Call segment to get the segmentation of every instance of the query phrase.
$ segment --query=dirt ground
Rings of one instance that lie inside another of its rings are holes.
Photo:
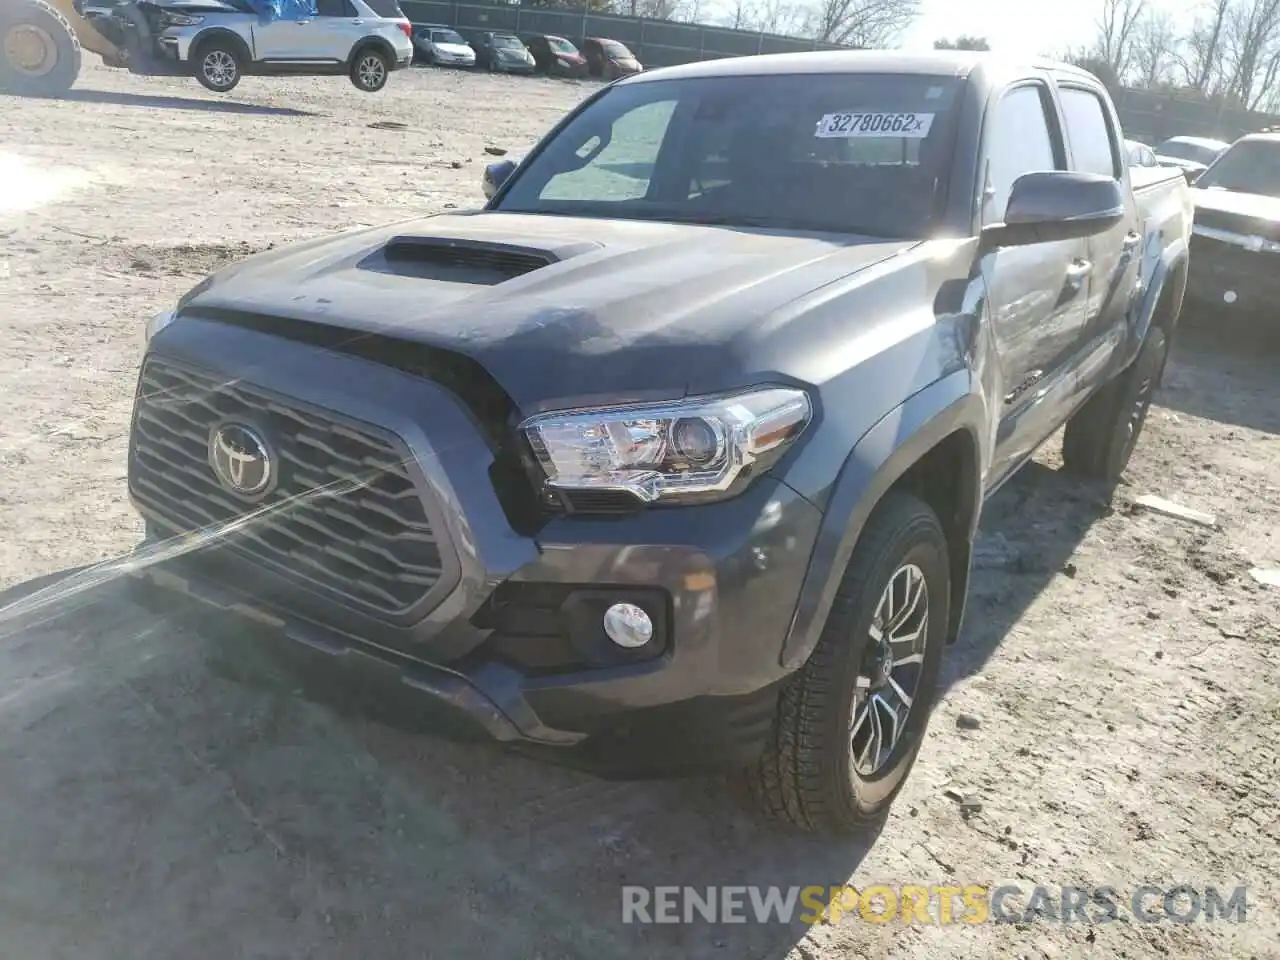
[[[247,80],[230,98],[213,99],[191,81],[135,78],[92,66],[65,102],[0,100],[0,915],[4,956],[27,958],[677,957],[704,958],[1280,956],[1276,868],[1280,857],[1280,589],[1255,583],[1249,568],[1280,565],[1280,394],[1276,355],[1224,350],[1219,337],[1183,337],[1125,485],[1112,504],[1059,474],[1054,443],[989,505],[965,634],[945,666],[945,691],[915,773],[881,832],[856,843],[829,843],[760,826],[722,780],[613,784],[411,728],[400,714],[364,710],[253,639],[156,617],[130,601],[118,580],[83,568],[129,551],[141,533],[125,491],[126,434],[143,322],[215,267],[250,251],[327,231],[477,204],[486,144],[520,151],[590,88],[570,83],[413,70],[371,97],[336,79]],[[1250,887],[1245,923],[1113,922],[908,926],[847,919],[837,924],[623,925],[621,884],[828,885],[854,883],[1115,887],[1123,901],[1138,886]],[[1217,515],[1212,529],[1130,507],[1139,494],[1155,493]],[[963,817],[956,795],[982,805]]]

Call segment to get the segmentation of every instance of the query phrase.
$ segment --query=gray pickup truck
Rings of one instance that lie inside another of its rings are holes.
[[[980,54],[829,52],[720,60],[645,73],[607,86],[562,119],[523,161],[489,171],[494,193],[484,209],[352,231],[257,255],[204,281],[148,326],[129,449],[129,490],[148,530],[137,565],[151,599],[183,593],[331,654],[346,670],[370,663],[493,736],[613,776],[648,776],[726,765],[745,769],[766,810],[815,831],[862,828],[889,805],[915,759],[931,712],[943,648],[958,637],[982,503],[1065,423],[1065,466],[1104,487],[1124,471],[1162,372],[1184,293],[1191,212],[1187,186],[1178,170],[1148,170],[1134,188],[1112,102],[1091,74],[1049,62],[1015,65]]]

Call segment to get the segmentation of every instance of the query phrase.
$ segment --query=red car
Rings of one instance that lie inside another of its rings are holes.
[[[532,35],[524,38],[524,43],[534,57],[537,71],[548,75],[581,78],[587,75],[587,61],[574,45],[564,38],[552,35]]]
[[[609,80],[642,72],[644,68],[631,51],[622,43],[612,39],[592,37],[584,39],[581,50],[586,60],[589,75]]]

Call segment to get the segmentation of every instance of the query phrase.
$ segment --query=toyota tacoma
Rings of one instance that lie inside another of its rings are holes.
[[[959,633],[982,503],[1065,423],[1065,467],[1104,485],[1115,484],[1129,459],[1163,369],[1184,293],[1191,214],[1187,186],[1178,170],[1129,171],[1114,105],[1093,75],[1054,63],[1011,64],[982,54],[823,52],[718,60],[640,74],[605,87],[571,112],[520,162],[495,165],[485,208],[322,237],[250,258],[205,280],[148,324],[129,449],[129,490],[148,530],[135,567],[141,579],[251,620],[355,665],[372,657],[431,704],[443,704],[493,736],[616,776],[648,776],[721,766],[744,768],[765,810],[809,829],[838,832],[864,827],[887,808],[915,759],[931,712],[943,650]]]

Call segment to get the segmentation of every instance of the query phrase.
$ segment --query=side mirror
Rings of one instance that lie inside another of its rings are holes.
[[[499,161],[486,165],[482,177],[482,186],[486,200],[492,199],[494,195],[515,169],[518,164],[518,160],[504,159]]]
[[[1113,178],[1094,174],[1060,171],[1026,173],[1013,183],[1003,223],[993,224],[982,230],[982,243],[987,248],[1006,247],[1084,238],[1100,234],[1118,225],[1126,215],[1126,202],[1122,184]]]

